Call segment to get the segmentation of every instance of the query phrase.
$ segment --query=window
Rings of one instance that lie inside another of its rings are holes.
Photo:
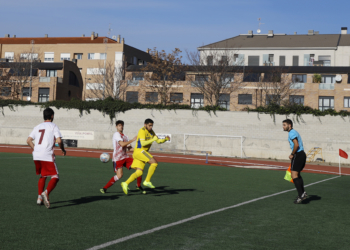
[[[104,88],[104,87],[103,83],[87,83],[86,85],[86,89],[97,90],[103,90]]]
[[[107,59],[107,57],[106,53],[100,53],[100,59]]]
[[[344,97],[344,107],[346,108],[350,108],[350,97]]]
[[[274,66],[274,54],[263,54],[263,66]]]
[[[46,77],[57,77],[57,70],[46,70]]]
[[[293,83],[306,83],[307,81],[307,75],[305,74],[294,74],[293,73],[292,78]]]
[[[61,58],[60,59],[61,61],[66,60],[70,60],[70,53],[61,53]]]
[[[191,92],[191,108],[199,108],[204,106],[204,98],[203,94],[192,94]]]
[[[293,56],[293,66],[299,66],[299,56]]]
[[[315,55],[313,54],[304,54],[304,66],[312,66],[314,65],[314,61]]]
[[[234,60],[233,65],[244,65],[244,54],[234,54]]]
[[[136,80],[141,81],[139,80],[143,81],[144,79],[144,73],[132,73],[132,80]]]
[[[221,65],[228,65],[228,57],[226,56],[222,56],[221,59],[220,63],[221,61]]]
[[[11,91],[11,87],[2,87],[1,90],[1,96],[10,96]]]
[[[213,56],[207,56],[207,64],[208,66],[212,66],[213,64]]]
[[[318,61],[321,65],[326,66],[331,66],[331,56],[329,55],[325,56],[320,56],[318,57]]]
[[[298,95],[290,95],[289,98],[290,103],[295,104],[304,105],[304,96]]]
[[[95,59],[95,53],[88,53],[88,59],[90,60]]]
[[[84,59],[83,58],[83,53],[76,53],[75,55],[75,59],[80,60]]]
[[[106,53],[88,53],[88,58],[89,60],[100,59],[105,59],[107,58]]]
[[[38,58],[38,54],[36,53],[21,53],[20,56],[21,59],[32,60],[34,60]]]
[[[248,66],[259,66],[259,56],[248,56]]]
[[[334,97],[328,96],[320,96],[319,99],[319,110],[322,111],[329,109],[334,109]]]
[[[321,82],[324,83],[333,83],[337,82],[335,80],[335,75],[322,75],[322,79]]]
[[[280,56],[279,59],[279,66],[285,66],[285,56]]]
[[[133,103],[139,102],[138,101],[138,92],[134,91],[130,91],[126,92],[126,102]]]
[[[29,95],[33,93],[30,93],[30,88],[28,87],[23,87],[22,90],[23,96],[28,96],[26,97],[30,96],[32,95]]]
[[[9,59],[9,62],[12,62],[14,59],[14,52],[5,52],[5,59]]]
[[[233,82],[234,82],[234,74],[224,74],[221,76],[222,80],[222,87],[227,88],[225,87],[230,87],[230,83]]]
[[[228,109],[226,110],[230,110],[230,95],[228,94],[220,94],[219,99],[218,105],[223,108]]]
[[[156,92],[146,92],[145,101],[148,102],[158,102],[158,93]]]
[[[104,69],[102,68],[87,68],[87,74],[90,75],[103,75],[104,73]]]
[[[266,105],[273,104],[278,104],[279,106],[280,102],[280,95],[276,95],[268,94],[266,96]]]
[[[45,52],[44,57],[44,62],[53,62],[54,60],[54,53],[52,52]]]
[[[170,102],[177,103],[182,103],[183,101],[183,93],[170,93]]]
[[[252,104],[252,94],[239,94],[238,97],[238,104]]]
[[[260,80],[260,78],[261,74],[259,73],[245,73],[243,78],[243,82],[259,82]]]
[[[39,88],[39,95],[38,102],[45,102],[49,101],[49,93],[50,89],[48,88]]]
[[[195,81],[191,83],[191,86],[194,87],[203,87],[204,85],[208,80],[208,75],[195,75]]]
[[[281,82],[281,73],[277,73],[275,72],[273,73],[264,73],[264,77],[263,82]]]

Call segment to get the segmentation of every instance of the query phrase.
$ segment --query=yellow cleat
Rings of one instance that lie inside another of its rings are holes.
[[[127,195],[128,193],[128,184],[124,182],[122,182],[121,185],[122,188],[124,193]]]
[[[151,182],[147,182],[145,181],[144,180],[143,185],[153,189],[156,187],[154,186],[153,186]]]

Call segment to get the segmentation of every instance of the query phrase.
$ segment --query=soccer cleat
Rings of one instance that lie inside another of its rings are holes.
[[[141,191],[142,194],[146,194],[146,191],[142,188],[144,187],[139,186],[141,187],[137,186],[136,187],[137,190]]]
[[[294,204],[300,204],[301,203],[303,199],[302,198],[298,196],[296,200],[295,199]]]
[[[37,204],[38,205],[42,205],[43,204],[43,200],[41,194],[39,197],[38,195]]]
[[[145,181],[144,180],[143,185],[153,189],[156,187],[154,186],[153,186],[151,182],[147,182]]]
[[[302,200],[304,200],[308,198],[308,196],[306,192],[304,192],[301,197]]]
[[[41,195],[45,206],[47,207],[45,208],[50,208],[49,195],[48,197],[47,191],[44,191]]]
[[[124,182],[122,182],[121,185],[122,188],[124,193],[127,195],[128,193],[128,184]]]
[[[103,194],[106,193],[107,189],[103,188],[101,190],[100,188],[100,192]]]

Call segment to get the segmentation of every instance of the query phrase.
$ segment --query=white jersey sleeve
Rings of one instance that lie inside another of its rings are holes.
[[[53,131],[54,133],[54,135],[56,139],[60,137],[61,139],[62,137],[62,135],[58,127],[57,126],[56,124]]]

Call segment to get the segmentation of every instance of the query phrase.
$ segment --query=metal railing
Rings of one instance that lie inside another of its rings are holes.
[[[334,88],[335,84],[333,83],[320,83],[319,85],[319,89],[324,90],[334,90]]]
[[[290,85],[290,89],[304,89],[305,87],[305,83],[293,83]]]
[[[39,77],[39,82],[50,82],[50,77]]]
[[[131,86],[139,86],[139,80],[128,80],[128,85]]]

